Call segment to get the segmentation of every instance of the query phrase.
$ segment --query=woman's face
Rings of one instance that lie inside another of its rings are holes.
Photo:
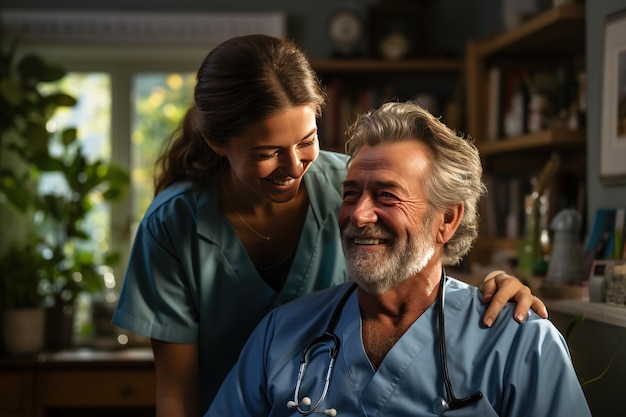
[[[304,105],[287,109],[247,127],[238,135],[232,138],[227,146],[220,149],[221,153],[227,157],[233,174],[229,186],[234,187],[233,192],[251,192],[262,198],[278,203],[288,202],[295,197],[300,187],[305,173],[319,154],[319,145],[315,112],[311,107]],[[240,185],[248,189],[241,189]]]

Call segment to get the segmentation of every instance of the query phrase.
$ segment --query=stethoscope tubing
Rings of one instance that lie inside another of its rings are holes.
[[[305,347],[301,356],[300,365],[293,400],[287,403],[288,408],[295,408],[302,415],[306,416],[316,413],[335,415],[336,409],[328,409],[323,412],[318,410],[326,399],[336,358],[340,347],[340,339],[333,333],[348,298],[357,287],[357,283],[352,283],[337,304],[332,314],[325,331],[310,341]],[[442,269],[438,297],[438,319],[440,355],[443,377],[447,400],[438,396],[433,402],[433,411],[440,415],[451,409],[456,409],[468,406],[475,402],[480,400],[483,396],[482,392],[477,391],[467,397],[459,398],[455,397],[450,378],[448,366],[445,335],[445,316],[444,312],[445,298],[445,289],[447,278],[444,267]],[[310,405],[310,397],[304,397],[300,401],[300,389],[307,364],[309,354],[316,345],[321,344],[328,345],[327,341],[333,343],[329,351],[330,361],[326,375],[324,388],[319,400],[308,410],[301,409],[301,405]]]
[[[445,286],[447,279],[444,268],[442,268],[438,298],[439,305],[438,312],[438,316],[440,356],[444,382],[446,393],[448,400],[440,397],[436,398],[433,403],[433,411],[440,415],[451,409],[458,409],[469,405],[481,399],[483,395],[482,392],[478,391],[464,398],[456,398],[454,394],[449,373],[447,357],[445,334],[445,316],[444,312],[445,298]]]

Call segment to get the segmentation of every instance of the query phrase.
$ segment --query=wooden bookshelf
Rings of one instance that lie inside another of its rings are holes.
[[[585,41],[585,8],[584,4],[564,4],[550,9],[524,23],[516,29],[491,38],[485,39],[479,42],[477,52],[480,56],[491,57],[499,55],[513,55],[559,53],[565,53],[582,52],[581,46]]]
[[[398,99],[402,100],[415,99],[418,94],[435,92],[438,96],[441,115],[448,116],[455,128],[463,129],[462,94],[457,93],[462,87],[465,62],[462,58],[439,57],[423,57],[396,61],[371,58],[339,59],[312,59],[311,64],[322,80],[328,94],[328,103],[320,124],[321,142],[323,148],[343,153],[344,134],[346,127],[355,119],[358,114],[380,106],[384,102],[390,99]],[[448,104],[455,100],[454,112],[446,112]],[[442,94],[442,90],[448,90],[448,94]]]
[[[421,59],[417,59],[393,61],[389,61],[377,59],[315,59],[311,60],[312,67],[318,72],[329,73],[373,73],[382,72],[386,73],[403,72],[412,72],[416,73],[427,72],[461,72],[464,67],[464,61],[461,59],[449,58],[425,58]]]
[[[500,206],[512,192],[501,184],[512,179],[527,187],[553,153],[557,153],[561,158],[563,170],[555,178],[555,189],[550,189],[552,194],[562,192],[564,199],[549,198],[556,204],[578,202],[577,209],[581,208],[580,199],[584,197],[586,128],[583,124],[576,128],[549,128],[539,131],[526,126],[520,136],[504,137],[505,101],[500,101],[494,108],[493,99],[503,100],[510,92],[511,80],[506,76],[516,76],[514,70],[525,75],[521,79],[527,87],[528,76],[536,71],[572,71],[576,76],[585,55],[585,4],[567,4],[551,8],[531,18],[513,30],[490,37],[468,41],[466,47],[466,61],[465,70],[467,133],[475,139],[483,161],[485,178],[497,179],[487,193],[491,203],[481,208],[482,230],[474,249],[470,255],[470,263],[475,260],[483,265],[488,262],[492,254],[498,251],[513,251],[521,238],[504,237],[498,225],[496,235],[484,233],[486,229],[492,231],[494,220],[488,216],[500,216],[509,212]],[[494,78],[501,91],[493,90],[492,68],[500,69],[500,78]],[[500,208],[495,215],[494,210],[484,211],[486,207],[492,207],[494,202]],[[560,123],[552,122],[548,126],[567,125],[564,121]],[[494,119],[498,124],[498,129],[494,129]],[[525,124],[529,119],[521,119]],[[488,113],[495,109],[496,113]]]
[[[527,150],[549,149],[552,150],[579,147],[583,147],[586,143],[586,132],[580,129],[576,130],[562,129],[553,129],[511,138],[502,139],[494,141],[483,141],[476,144],[482,156],[491,156],[505,153],[520,152]]]

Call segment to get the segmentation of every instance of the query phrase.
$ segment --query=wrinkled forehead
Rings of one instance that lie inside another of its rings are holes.
[[[350,164],[348,172],[349,177],[371,174],[376,172],[382,175],[395,175],[404,177],[408,176],[412,178],[423,175],[429,169],[430,163],[430,151],[426,145],[419,141],[415,140],[408,140],[400,142],[380,144],[373,146],[365,144],[353,158]]]

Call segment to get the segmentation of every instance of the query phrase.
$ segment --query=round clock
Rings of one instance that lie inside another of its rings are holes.
[[[347,56],[352,56],[356,54],[358,49],[359,44],[363,37],[364,33],[364,26],[363,21],[360,16],[355,10],[347,8],[342,8],[333,12],[328,21],[328,34],[333,45],[335,51],[338,55]]]

